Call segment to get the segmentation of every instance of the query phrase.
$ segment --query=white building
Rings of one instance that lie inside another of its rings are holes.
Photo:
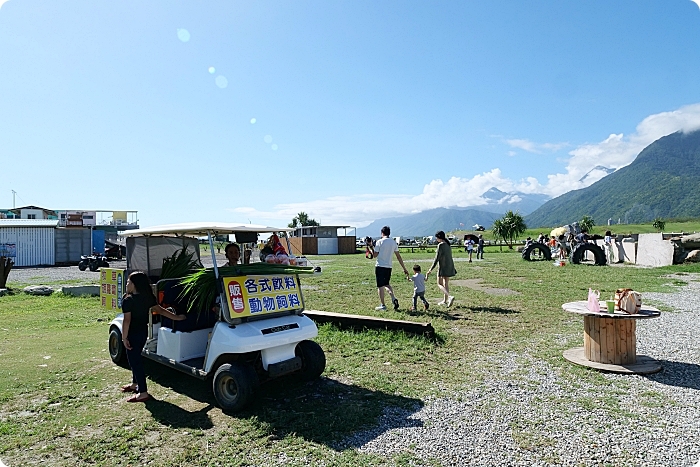
[[[16,266],[55,265],[55,231],[58,224],[57,220],[25,218],[23,219],[0,219],[0,256],[12,257]],[[29,209],[28,215],[39,215],[39,213]]]

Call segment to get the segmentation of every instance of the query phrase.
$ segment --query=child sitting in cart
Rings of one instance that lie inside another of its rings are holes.
[[[413,276],[407,276],[408,280],[414,283],[413,305],[409,311],[416,311],[417,305],[417,299],[420,298],[423,303],[425,312],[429,309],[429,304],[425,297],[425,276],[421,272],[421,266],[417,264],[412,267],[414,274]]]
[[[229,267],[238,264],[240,259],[240,247],[235,243],[228,243],[225,248],[225,256],[228,261],[222,267]]]

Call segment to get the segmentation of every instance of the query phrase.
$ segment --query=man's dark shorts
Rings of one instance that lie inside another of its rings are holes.
[[[378,265],[375,269],[376,280],[377,288],[383,287],[389,285],[392,271],[392,268],[378,267]]]

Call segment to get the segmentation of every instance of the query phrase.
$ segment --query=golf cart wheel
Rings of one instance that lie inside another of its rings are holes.
[[[544,260],[549,261],[552,259],[551,255],[551,251],[549,247],[541,243],[534,242],[525,249],[522,254],[523,259],[527,261],[535,261]]]
[[[572,264],[579,264],[585,260],[586,252],[590,251],[594,255],[595,261],[595,265],[604,266],[607,262],[603,249],[597,245],[592,243],[582,243],[575,248],[572,254],[571,259]]]
[[[82,261],[80,263],[79,261],[78,267],[80,271],[84,271],[86,270],[88,266],[86,262]]]
[[[127,360],[125,348],[122,341],[122,334],[120,330],[116,327],[112,327],[110,331],[108,342],[108,348],[111,360],[116,364],[123,367],[127,366]]]
[[[90,261],[89,266],[90,271],[94,272],[98,270],[99,266],[97,262],[91,262]]]
[[[230,364],[224,364],[219,367],[215,373],[213,380],[213,390],[214,396],[218,404],[223,410],[230,411],[239,411],[247,405],[259,383],[258,377],[254,369],[251,365],[234,362]]]
[[[302,367],[299,371],[298,374],[300,378],[306,381],[310,381],[319,377],[325,369],[326,364],[326,360],[324,352],[320,345],[313,341],[305,340],[298,343],[295,350],[295,354],[302,359]]]

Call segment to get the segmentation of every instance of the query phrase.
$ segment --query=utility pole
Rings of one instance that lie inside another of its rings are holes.
[[[13,195],[13,210],[16,206],[15,205],[15,196],[17,192],[15,190],[11,190],[11,191]]]

